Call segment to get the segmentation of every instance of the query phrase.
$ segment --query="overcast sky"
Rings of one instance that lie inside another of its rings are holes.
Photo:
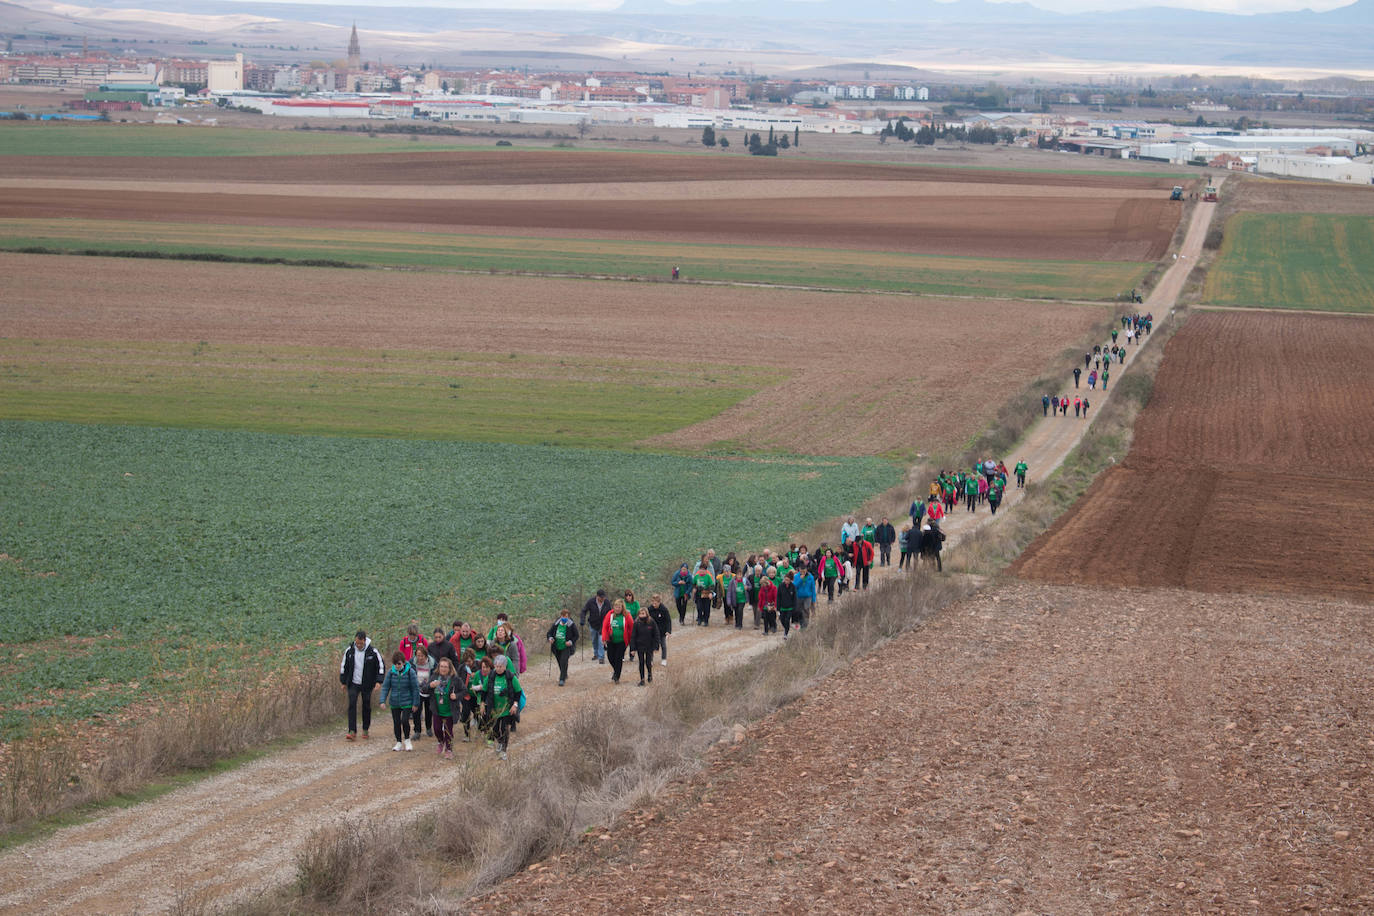
[[[1258,13],[1297,10],[1306,8],[1323,11],[1348,5],[1351,0],[1033,0],[1033,5],[1062,12],[1113,10],[1162,5],[1238,13]],[[474,7],[489,8],[615,10],[623,0],[371,0],[370,6],[420,6],[450,8]],[[727,5],[726,0],[699,0],[700,5],[719,8]],[[292,2],[337,5],[339,0],[288,0]],[[683,2],[684,6],[697,4]]]

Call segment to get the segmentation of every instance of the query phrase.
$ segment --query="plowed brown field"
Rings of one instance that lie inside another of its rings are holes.
[[[1368,912],[1374,908],[1374,869],[1369,720],[1374,717],[1374,623],[1367,606],[1330,601],[1113,588],[1068,588],[1017,583],[985,590],[833,676],[750,732],[743,742],[711,755],[703,772],[668,789],[608,828],[588,831],[578,849],[519,874],[469,910],[476,913],[635,912],[678,914],[761,913],[1225,913]]]
[[[0,199],[0,219],[80,218],[390,229],[441,229],[445,231],[809,247],[991,257],[1015,257],[1078,260],[1149,261],[1164,255],[1181,211],[1166,200],[1125,197],[1087,198],[1002,195],[887,197],[748,198],[693,200],[528,199],[470,200],[282,195],[242,193],[181,193],[146,189],[128,190],[46,187],[39,185],[8,188]]]
[[[1081,500],[1024,553],[1013,569],[1024,577],[1050,582],[1176,586],[1217,591],[1267,591],[1374,596],[1374,493],[1367,484],[1374,467],[1374,387],[1363,368],[1374,347],[1374,319],[1351,316],[1284,315],[1249,312],[1209,312],[1193,316],[1168,347],[1149,406],[1138,418],[1132,449],[1123,465],[1104,474]]]

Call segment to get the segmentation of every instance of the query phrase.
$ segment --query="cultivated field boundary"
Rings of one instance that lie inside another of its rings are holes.
[[[225,774],[202,781],[195,786],[179,790],[152,802],[137,806],[129,811],[122,826],[116,824],[123,812],[103,815],[83,825],[60,830],[48,840],[22,847],[23,857],[31,863],[50,859],[62,863],[62,874],[58,876],[49,875],[47,879],[76,892],[84,884],[91,894],[101,894],[100,900],[114,901],[117,890],[115,884],[122,878],[133,877],[135,889],[141,894],[148,892],[147,882],[130,873],[138,870],[122,868],[119,863],[127,858],[156,861],[161,868],[174,868],[165,859],[166,849],[158,846],[156,854],[147,848],[140,852],[135,838],[124,835],[118,849],[106,851],[114,859],[106,858],[103,862],[97,857],[89,861],[94,870],[83,875],[73,875],[72,863],[83,862],[82,850],[83,840],[79,833],[85,831],[96,834],[107,834],[111,830],[121,830],[134,824],[143,825],[145,830],[160,823],[165,826],[167,816],[178,817],[188,803],[217,805],[231,807],[242,803],[241,791],[228,784],[238,780],[239,785],[262,785],[265,770],[280,762],[279,755],[274,755],[270,758],[258,761],[231,774]],[[798,641],[795,648],[790,646],[788,652],[769,652],[760,657],[771,661],[749,666],[755,685],[764,684],[766,699],[755,696],[746,700],[746,706],[759,714],[764,714],[804,691],[807,685],[830,670],[835,659],[823,663],[820,657],[807,654],[804,641]],[[854,612],[877,615],[872,622],[874,639],[886,638],[888,627],[894,625],[905,626],[914,618],[902,601],[891,600],[901,593],[886,587],[852,598],[846,612],[846,621],[852,621]],[[6,894],[2,903],[24,904],[24,910],[43,911],[44,901],[69,900],[73,897],[51,893],[55,888],[50,883],[45,888],[43,880],[22,862],[16,861],[16,852],[12,851],[4,857],[7,870],[14,875],[19,888],[15,895]],[[502,865],[494,862],[484,869],[479,869],[472,875],[487,884],[503,875],[542,856],[536,854],[549,851],[537,843],[512,858],[509,849],[500,855]],[[701,689],[655,690],[653,702],[661,705],[676,696],[680,701],[704,695],[717,696],[725,685],[738,682],[741,678],[736,670],[722,671],[712,670],[700,676],[721,678],[713,684],[719,690]],[[1175,291],[1192,267],[1192,263],[1179,263],[1170,269],[1152,294],[1145,308],[1160,312],[1166,303],[1171,288]],[[919,603],[932,613],[935,608],[944,606],[962,592],[962,588],[977,584],[967,577],[959,580],[948,578],[929,587],[948,589],[951,582],[960,581],[965,584],[953,592],[943,591],[918,594],[909,591],[912,603]],[[203,887],[190,889],[195,897],[207,899],[224,899],[226,893],[232,898],[234,892],[244,893],[244,887],[240,879],[229,879],[229,875],[221,874],[217,880],[213,875],[208,877]],[[1105,404],[1100,414],[1092,423],[1074,424],[1061,423],[1059,429],[1076,430],[1073,434],[1060,433],[1052,437],[1063,450],[1058,459],[1047,463],[1045,469],[1058,466],[1083,437],[1086,430],[1101,422],[1100,417],[1105,415]],[[692,727],[694,733],[700,729],[703,722],[711,722],[717,733],[728,725],[731,730],[736,722],[755,718],[759,715],[735,715],[732,709],[707,711],[711,714]],[[207,859],[191,841],[189,837],[179,841],[171,837],[169,845],[183,855],[189,856],[201,865],[188,866],[188,873],[194,873]],[[376,803],[375,810],[390,810],[389,805],[395,798],[406,797],[414,790],[413,778],[403,772],[396,796],[372,800]],[[331,753],[325,748],[311,742],[301,748],[302,755],[294,766],[318,766],[320,753]],[[279,811],[285,820],[296,811],[292,802],[285,799],[269,799],[265,809]],[[337,838],[314,841],[308,844],[307,853],[328,856]],[[891,577],[894,581],[908,583],[905,588],[913,591],[918,583],[929,579],[925,576],[911,576]],[[277,823],[265,828],[277,834],[274,845],[287,840],[291,832],[283,821],[279,835]],[[672,767],[682,766],[684,761],[676,757],[669,761],[660,760],[658,773],[653,779],[665,778],[669,770],[660,768],[671,762]],[[612,766],[613,758],[607,757],[603,778],[608,778],[618,772],[620,765]],[[617,735],[626,726],[623,720],[615,720],[608,734]],[[1023,439],[1023,443],[1035,439],[1037,430],[1044,430],[1048,424],[1042,420],[1032,433]],[[956,540],[951,556],[952,563],[963,548],[964,540]],[[824,626],[817,626],[811,639],[820,644]],[[219,829],[243,831],[245,825],[230,823]],[[259,817],[253,821],[261,827],[261,815],[265,808],[255,805],[254,814]],[[302,795],[314,799],[316,804],[325,804],[312,791]],[[350,780],[344,784],[350,794],[356,790],[356,784]],[[332,892],[332,886],[327,883],[318,889],[327,895]],[[822,622],[827,619],[838,621],[840,614],[822,615]],[[280,849],[274,848],[272,852],[273,858],[281,860]],[[615,795],[615,804],[633,799]],[[248,889],[270,886],[275,879],[264,885],[248,885]],[[649,742],[672,747],[679,746],[670,742]],[[1125,399],[1118,397],[1108,398],[1107,404]],[[369,756],[376,757],[382,748],[370,751]],[[846,632],[845,638],[852,647],[851,633]],[[1149,349],[1149,338],[1142,346],[1142,352]],[[496,772],[519,772],[517,767]],[[61,854],[47,855],[50,850],[62,850]],[[1197,241],[1190,232],[1189,243]],[[185,899],[178,890],[177,901]],[[1171,282],[1171,277],[1178,274],[1177,282]],[[498,782],[509,777],[493,777]],[[606,811],[617,810],[614,803]],[[788,671],[787,677],[782,677],[780,671]],[[1118,385],[1118,389],[1130,372],[1129,368],[1127,374]],[[632,715],[628,711],[613,715]],[[643,718],[644,712],[633,713]],[[232,854],[230,850],[223,850],[223,854]],[[495,768],[487,768],[486,772],[493,772]],[[535,798],[545,797],[536,792]],[[521,736],[521,741],[528,740],[526,736]],[[187,796],[196,796],[195,802]],[[308,861],[302,860],[303,865],[309,865]],[[759,655],[756,650],[749,655]],[[211,891],[207,896],[201,891]]]

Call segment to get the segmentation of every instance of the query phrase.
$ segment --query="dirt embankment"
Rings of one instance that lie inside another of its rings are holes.
[[[1081,501],[1023,554],[1013,570],[1023,577],[1046,582],[1178,586],[1213,591],[1263,591],[1374,597],[1374,526],[1369,525],[1374,499],[1366,483],[1374,466],[1374,389],[1358,368],[1374,348],[1374,318],[1249,312],[1208,312],[1194,315],[1170,344],[1149,405],[1137,422],[1132,449],[1123,464],[1103,475]]]
[[[1011,584],[983,592],[841,673],[753,730],[742,744],[714,755],[707,769],[606,829],[589,832],[577,850],[509,880],[474,908],[477,913],[549,912],[571,904],[590,913],[626,909],[671,913],[1220,912],[1368,911],[1374,904],[1374,819],[1369,726],[1374,708],[1374,619],[1363,604],[1205,595],[1188,592]]]

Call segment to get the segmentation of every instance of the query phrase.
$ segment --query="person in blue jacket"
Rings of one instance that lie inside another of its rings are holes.
[[[390,708],[396,742],[393,751],[413,751],[410,733],[412,711],[419,701],[419,688],[417,674],[412,664],[406,660],[402,651],[398,649],[393,653],[392,663],[383,680],[380,698],[382,708]]]

